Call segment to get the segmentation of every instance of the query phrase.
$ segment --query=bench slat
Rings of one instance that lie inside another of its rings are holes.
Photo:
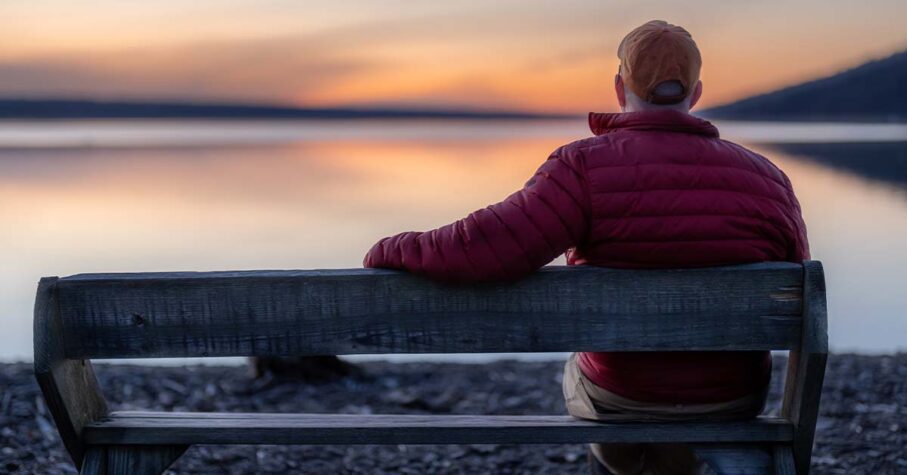
[[[694,422],[672,423],[634,422],[603,423],[580,420],[568,416],[456,415],[380,415],[292,414],[258,413],[183,413],[113,412],[108,418],[88,425],[83,434],[89,444],[253,444],[260,443],[292,445],[357,444],[459,444],[627,442],[780,442],[793,440],[793,426],[785,419],[765,418],[740,422]]]
[[[558,352],[563,351],[752,350],[791,349],[800,343],[803,267],[793,263],[765,263],[741,266],[677,270],[617,270],[583,266],[546,268],[517,283],[459,287],[444,285],[401,272],[366,269],[319,271],[274,271],[79,275],[58,280],[59,303],[65,329],[65,353],[68,358],[95,358],[249,356],[392,353]]]

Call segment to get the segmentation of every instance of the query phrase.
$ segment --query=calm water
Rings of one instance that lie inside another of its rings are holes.
[[[565,142],[588,135],[582,121],[538,122],[239,122],[102,122],[0,123],[0,360],[31,359],[31,310],[38,277],[89,272],[357,267],[373,241],[391,233],[435,227],[499,199],[521,186],[550,151]],[[729,123],[720,125],[726,137],[746,143],[769,157],[790,175],[804,209],[814,257],[825,262],[828,275],[831,343],[834,351],[891,352],[907,348],[907,288],[904,273],[907,256],[907,126]]]

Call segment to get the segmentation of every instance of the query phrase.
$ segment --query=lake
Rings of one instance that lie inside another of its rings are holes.
[[[42,276],[94,272],[330,268],[359,267],[366,251],[378,238],[404,230],[422,230],[439,226],[504,197],[521,186],[555,147],[589,134],[583,120],[539,121],[268,121],[248,122],[181,121],[0,122],[0,362],[32,359],[32,308],[37,280]],[[790,176],[802,204],[814,258],[825,262],[828,283],[831,348],[838,352],[888,353],[907,349],[907,245],[907,125],[718,123],[724,137],[744,143],[770,158]]]

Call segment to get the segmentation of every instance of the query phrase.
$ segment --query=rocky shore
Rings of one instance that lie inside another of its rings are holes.
[[[353,374],[333,380],[305,382],[268,377],[252,379],[247,368],[194,366],[175,368],[99,364],[96,369],[111,405],[118,409],[144,409],[184,411],[252,411],[368,414],[372,413],[533,414],[564,412],[560,386],[562,363],[554,362],[534,363],[505,361],[481,365],[437,363],[362,363]],[[191,448],[172,468],[172,473],[302,473],[325,474],[348,473],[548,473],[553,474],[586,473],[584,446],[475,445],[471,446],[351,446],[257,447],[207,446]],[[907,353],[891,356],[831,355],[819,419],[813,472],[821,474],[907,474]],[[30,364],[0,364],[0,473],[75,473],[34,380]],[[777,358],[770,411],[776,413],[784,358]]]

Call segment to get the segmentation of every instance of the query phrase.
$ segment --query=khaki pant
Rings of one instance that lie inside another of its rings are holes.
[[[563,391],[568,412],[575,417],[599,421],[641,421],[728,420],[753,418],[760,413],[764,405],[767,391],[726,402],[703,404],[677,404],[640,402],[621,397],[594,384],[583,375],[576,362],[576,354],[572,354],[565,365],[563,384]],[[618,475],[652,474],[653,475],[698,473],[699,462],[692,450],[684,444],[591,444],[590,448],[594,456],[612,472]]]

